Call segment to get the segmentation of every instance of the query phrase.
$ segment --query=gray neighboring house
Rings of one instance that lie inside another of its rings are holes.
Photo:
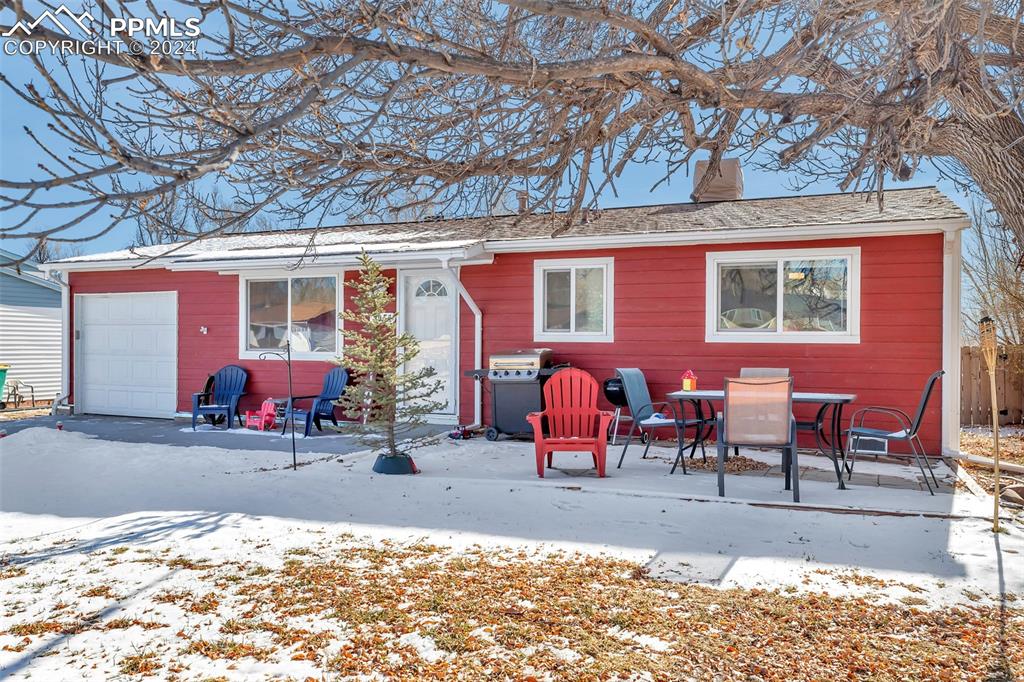
[[[61,289],[59,283],[48,278],[36,262],[28,262],[17,268],[0,265],[0,364],[11,365],[6,379],[9,387],[12,379],[17,379],[34,387],[36,400],[53,400],[61,390],[61,330],[62,326]],[[17,255],[0,248],[0,264],[17,259]]]

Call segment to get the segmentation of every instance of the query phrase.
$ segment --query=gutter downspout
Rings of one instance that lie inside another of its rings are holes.
[[[474,316],[474,368],[482,367],[482,335],[483,313],[472,297],[461,282],[461,268],[452,268],[447,259],[441,259],[441,265],[443,269],[453,272],[455,284],[462,299],[471,310]],[[482,424],[482,386],[479,380],[474,379],[474,390],[473,423],[466,428],[472,429],[479,428]]]
[[[70,284],[65,280],[66,274],[60,271],[49,270],[48,275],[61,286],[61,307],[62,311],[61,324],[61,391],[53,402],[51,408],[51,415],[56,415],[59,407],[67,403],[70,396],[70,370],[69,366],[70,350],[69,336],[70,328]]]

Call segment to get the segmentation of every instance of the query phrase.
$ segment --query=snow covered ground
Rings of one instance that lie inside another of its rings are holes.
[[[995,539],[984,520],[991,503],[963,491],[931,497],[924,491],[863,486],[837,491],[834,481],[802,480],[803,509],[794,509],[779,477],[728,476],[726,499],[717,498],[713,473],[668,476],[670,451],[654,448],[655,460],[640,460],[641,448],[631,449],[622,469],[615,469],[619,448],[609,450],[609,478],[598,479],[586,471],[589,458],[560,453],[545,480],[535,476],[531,443],[446,440],[414,453],[423,475],[392,478],[371,473],[372,455],[300,455],[300,469],[290,470],[290,457],[277,452],[108,442],[72,432],[32,427],[0,441],[0,570],[9,574],[1,583],[0,631],[93,586],[117,580],[120,599],[112,602],[97,591],[95,606],[103,619],[159,620],[168,614],[140,607],[157,592],[198,589],[193,571],[136,571],[130,563],[113,563],[111,553],[139,552],[147,556],[182,555],[216,563],[242,560],[279,566],[283,555],[342,535],[371,543],[424,541],[466,552],[474,547],[521,548],[530,553],[564,550],[618,557],[646,565],[655,577],[727,587],[761,587],[795,592],[822,591],[837,595],[866,594],[893,602],[914,597],[930,607],[962,603],[993,603],[1002,592],[1024,594],[1024,570],[1019,570],[1024,537],[1016,526]],[[68,655],[102,645],[94,631],[61,636],[57,655],[47,656],[50,639],[17,651],[18,636],[0,634],[0,672],[45,678],[69,663]],[[907,467],[861,462],[856,471],[917,479],[917,471]],[[806,457],[802,466],[832,467],[826,459]],[[131,628],[116,646],[130,646],[139,628]],[[776,464],[777,454],[746,453]],[[153,631],[174,640],[175,628]],[[291,674],[308,674],[299,664]]]

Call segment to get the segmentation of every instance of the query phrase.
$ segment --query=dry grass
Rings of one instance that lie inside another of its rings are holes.
[[[156,674],[156,671],[162,668],[162,664],[158,661],[156,653],[151,652],[145,652],[140,654],[132,655],[126,657],[121,661],[120,668],[121,673],[127,675],[136,675],[147,676]]]
[[[183,624],[201,611],[206,635],[184,626],[174,636],[177,647],[150,647],[168,632],[160,623],[120,620],[98,623],[51,618],[10,627],[7,634],[42,639],[60,633],[89,630],[102,639],[122,628],[140,624],[147,648],[119,662],[124,675],[151,675],[162,669],[170,673],[193,658],[219,662],[308,660],[330,679],[379,675],[391,679],[518,679],[593,680],[629,677],[657,680],[842,680],[1015,680],[1024,674],[1024,614],[1008,597],[1006,610],[981,606],[927,610],[917,587],[844,571],[842,580],[867,591],[869,596],[853,598],[675,584],[650,578],[642,565],[622,560],[567,554],[542,555],[489,549],[459,553],[427,544],[399,545],[346,542],[313,553],[289,552],[277,569],[243,562],[197,575],[196,592],[164,592],[149,599],[177,611]],[[895,588],[910,590],[902,604],[886,605],[871,597]],[[437,653],[433,657],[417,650],[416,643],[426,641]],[[172,614],[163,613],[162,620],[176,622]],[[225,581],[227,572],[242,579]]]
[[[0,411],[0,422],[20,420],[34,417],[45,416],[50,413],[50,408],[46,406],[32,409],[10,409]]]

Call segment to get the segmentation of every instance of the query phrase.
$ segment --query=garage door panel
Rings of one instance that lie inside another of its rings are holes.
[[[107,352],[120,353],[129,353],[135,348],[141,347],[135,343],[134,335],[130,330],[125,333],[118,333],[113,329],[100,331],[101,339],[97,339],[103,344],[102,348]]]
[[[82,324],[86,324],[93,323],[107,319],[107,304],[106,299],[83,298],[81,302],[81,313],[80,315]]]
[[[176,366],[177,333],[176,328],[174,334],[161,333],[157,337],[154,346],[156,355],[158,359],[174,358],[174,360],[170,361],[172,366]]]
[[[116,415],[173,417],[176,409],[177,327],[176,296],[172,293],[88,295],[79,297],[80,338],[79,343],[79,401],[84,412]]]
[[[177,303],[175,297],[168,297],[159,300],[149,309],[152,315],[151,319],[155,321],[170,319],[176,319],[177,311]]]
[[[133,314],[134,304],[132,295],[119,295],[109,299],[107,304],[106,319],[106,323],[117,324],[129,323],[133,321]]]
[[[150,364],[155,370],[155,379],[161,386],[176,385],[176,362],[170,361],[160,361]]]

